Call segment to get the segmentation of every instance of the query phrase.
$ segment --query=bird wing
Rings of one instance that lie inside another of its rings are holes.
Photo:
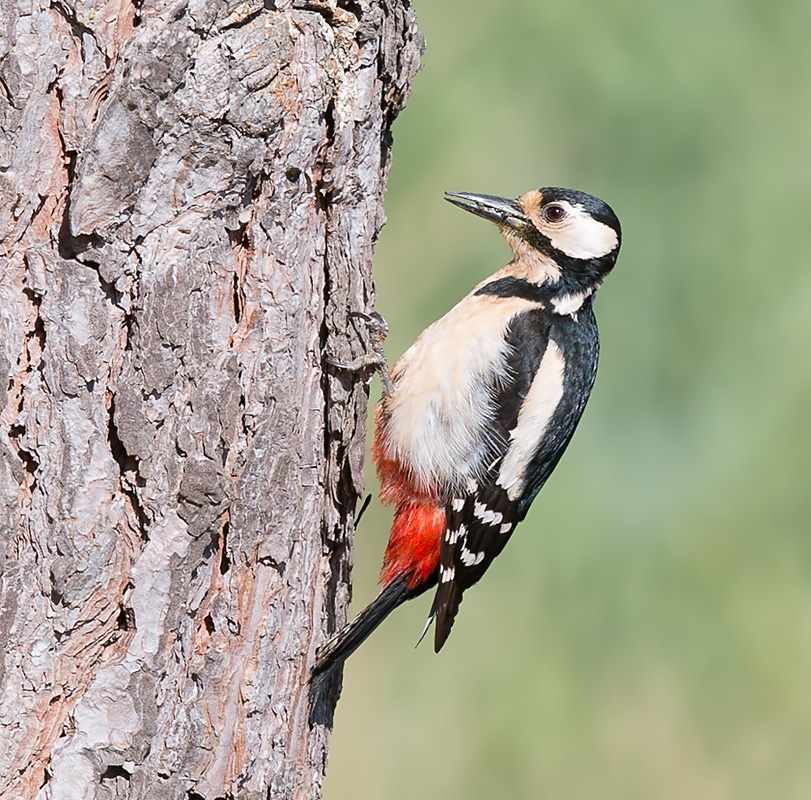
[[[438,653],[450,633],[464,591],[478,581],[507,542],[517,522],[517,504],[509,500],[506,492],[493,483],[473,494],[453,499],[446,508],[447,527],[441,543],[438,573],[438,584],[432,611],[436,619],[434,648]]]
[[[509,348],[507,377],[496,392],[496,414],[494,422],[502,446],[485,477],[465,493],[450,499],[445,507],[446,529],[440,545],[437,590],[432,611],[436,619],[434,650],[439,651],[450,633],[464,591],[478,581],[507,543],[515,527],[526,515],[533,500],[555,468],[569,443],[588,399],[596,372],[599,347],[596,322],[590,304],[583,306],[578,319],[550,314],[541,308],[519,314],[511,322],[507,332]]]
[[[466,493],[450,498],[446,505],[446,529],[441,543],[438,573],[438,586],[432,610],[436,619],[435,650],[439,651],[449,634],[464,591],[478,581],[506,544],[517,522],[523,517],[519,505],[498,482],[500,469],[505,457],[514,445],[512,434],[518,423],[520,410],[537,374],[549,341],[550,318],[542,309],[538,308],[520,314],[513,318],[505,334],[508,345],[505,371],[493,388],[495,412],[492,424],[496,451],[486,475]]]
[[[439,651],[448,637],[464,591],[478,581],[506,544],[518,522],[524,518],[532,501],[554,469],[572,437],[590,392],[596,371],[599,342],[591,305],[582,312],[579,320],[557,316],[553,319],[541,308],[514,317],[507,334],[510,344],[509,377],[496,395],[497,413],[494,423],[504,444],[486,477],[464,494],[450,499],[446,506],[446,530],[440,545],[437,591],[432,611],[436,619],[435,650]]]

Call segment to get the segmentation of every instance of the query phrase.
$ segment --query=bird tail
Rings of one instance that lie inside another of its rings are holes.
[[[331,672],[351,655],[383,621],[391,612],[411,596],[405,576],[398,576],[385,586],[375,599],[352,621],[335,634],[318,652],[311,676],[311,683]]]

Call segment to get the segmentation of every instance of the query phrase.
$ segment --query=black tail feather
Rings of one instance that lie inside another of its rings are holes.
[[[435,629],[434,650],[438,654],[449,636],[462,599],[462,589],[452,580],[447,582],[440,583],[435,596],[432,612],[435,616],[436,625]]]
[[[410,597],[408,586],[404,577],[398,577],[386,586],[365,610],[361,612],[353,621],[346,625],[331,638],[318,652],[310,682],[315,682],[320,676],[324,676],[346,660],[384,620],[392,611]]]

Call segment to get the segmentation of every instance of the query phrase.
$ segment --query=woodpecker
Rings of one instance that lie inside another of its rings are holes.
[[[479,580],[504,547],[557,464],[572,437],[592,389],[598,362],[599,338],[592,306],[594,295],[616,262],[621,240],[620,222],[608,204],[583,192],[561,188],[541,188],[513,200],[486,195],[447,192],[447,201],[495,224],[512,249],[513,261],[480,283],[454,307],[425,330],[385,376],[383,396],[376,408],[376,433],[371,451],[381,485],[380,500],[396,510],[381,574],[382,592],[360,615],[331,638],[318,654],[312,676],[324,675],[346,659],[396,606],[437,586],[425,631],[435,622],[434,650],[438,653],[448,638],[464,592]],[[382,317],[373,319],[381,352],[384,333]],[[360,366],[374,363],[367,353]]]

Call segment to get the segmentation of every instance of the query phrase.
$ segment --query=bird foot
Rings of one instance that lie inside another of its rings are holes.
[[[389,329],[385,319],[377,312],[368,313],[357,311],[349,312],[349,317],[361,319],[365,325],[369,338],[368,342],[363,342],[367,352],[351,361],[346,363],[327,358],[327,363],[335,368],[347,371],[355,372],[371,368],[378,372],[381,378],[385,395],[390,395],[393,389],[384,349],[384,342]]]

